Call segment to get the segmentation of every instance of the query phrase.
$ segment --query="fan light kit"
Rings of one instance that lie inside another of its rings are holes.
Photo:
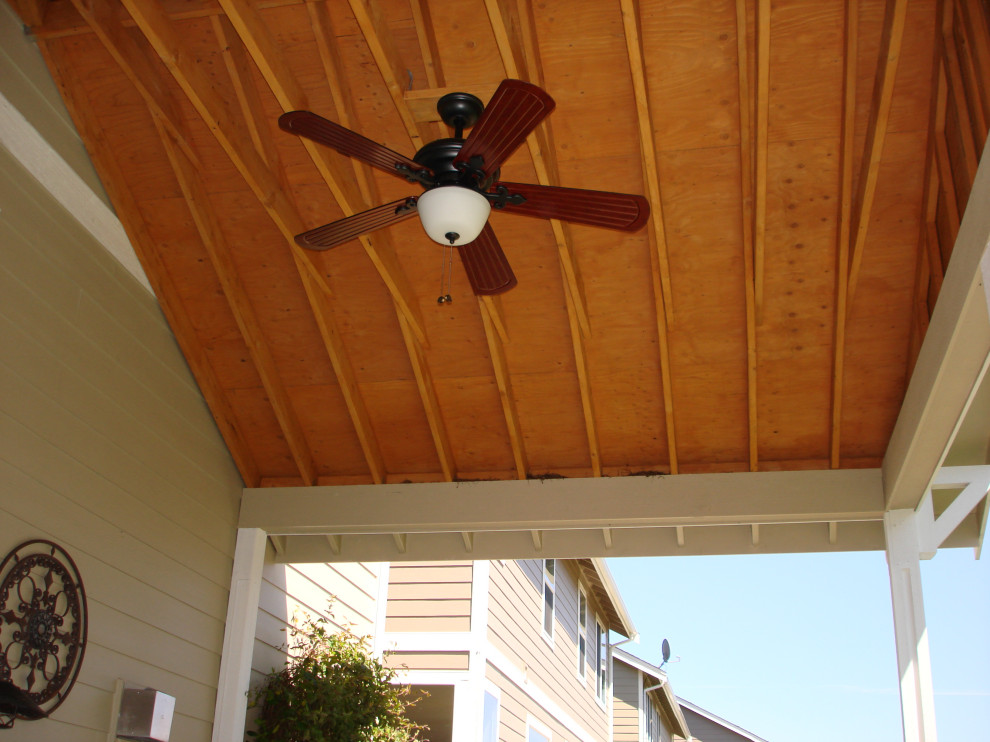
[[[442,120],[456,132],[454,137],[431,141],[410,158],[309,111],[291,111],[278,118],[280,127],[423,187],[425,193],[369,209],[295,236],[296,242],[306,249],[325,250],[418,214],[426,234],[437,243],[457,248],[474,294],[491,295],[505,292],[516,285],[516,279],[488,221],[492,207],[511,214],[560,220],[630,232],[640,229],[649,217],[648,201],[638,195],[499,181],[499,168],[554,108],[555,102],[542,88],[523,81],[508,79],[501,83],[486,107],[473,95],[457,92],[442,96],[436,105]],[[466,140],[462,135],[465,129],[472,129]]]

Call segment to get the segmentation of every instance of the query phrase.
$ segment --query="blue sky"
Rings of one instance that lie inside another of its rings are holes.
[[[662,639],[669,639],[674,661],[666,667],[675,694],[771,742],[898,742],[902,740],[892,613],[885,555],[881,552],[837,554],[609,559],[608,563],[641,639],[622,648],[659,665]],[[985,739],[990,723],[990,557],[975,561],[971,549],[942,550],[921,566],[932,659],[939,740],[945,741]]]

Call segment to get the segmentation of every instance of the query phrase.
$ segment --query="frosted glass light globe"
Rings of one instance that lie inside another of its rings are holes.
[[[464,245],[476,239],[486,224],[491,208],[489,200],[476,191],[458,186],[440,186],[424,192],[417,200],[417,210],[424,229],[431,239],[443,245]]]

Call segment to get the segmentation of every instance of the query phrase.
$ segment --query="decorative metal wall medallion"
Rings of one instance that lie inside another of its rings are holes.
[[[16,546],[0,564],[0,728],[11,726],[15,718],[28,719],[47,716],[62,703],[76,680],[82,663],[87,635],[87,609],[84,588],[75,563],[61,547],[47,540],[31,540]]]

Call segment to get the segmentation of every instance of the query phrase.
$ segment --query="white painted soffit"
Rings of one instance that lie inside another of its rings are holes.
[[[38,132],[6,97],[0,92],[0,143],[111,255],[152,294],[151,286],[118,218]]]
[[[671,730],[687,738],[690,733],[681,709],[679,699],[675,696],[667,674],[658,667],[624,650],[616,648],[613,652],[613,659],[626,664],[644,675],[644,687],[660,684],[661,688],[656,688],[650,692],[657,695],[679,728]]]
[[[623,599],[604,558],[595,557],[590,560],[597,571],[604,590],[614,609],[624,629],[624,635],[630,639],[637,639],[639,634],[629,614]]]
[[[987,290],[980,263],[987,261],[990,236],[990,143],[988,139],[938,299],[882,464],[886,509],[917,509],[946,458],[985,377],[990,357],[990,325]],[[990,442],[990,420],[983,420],[978,433]],[[986,461],[967,461],[955,463],[982,464]]]

